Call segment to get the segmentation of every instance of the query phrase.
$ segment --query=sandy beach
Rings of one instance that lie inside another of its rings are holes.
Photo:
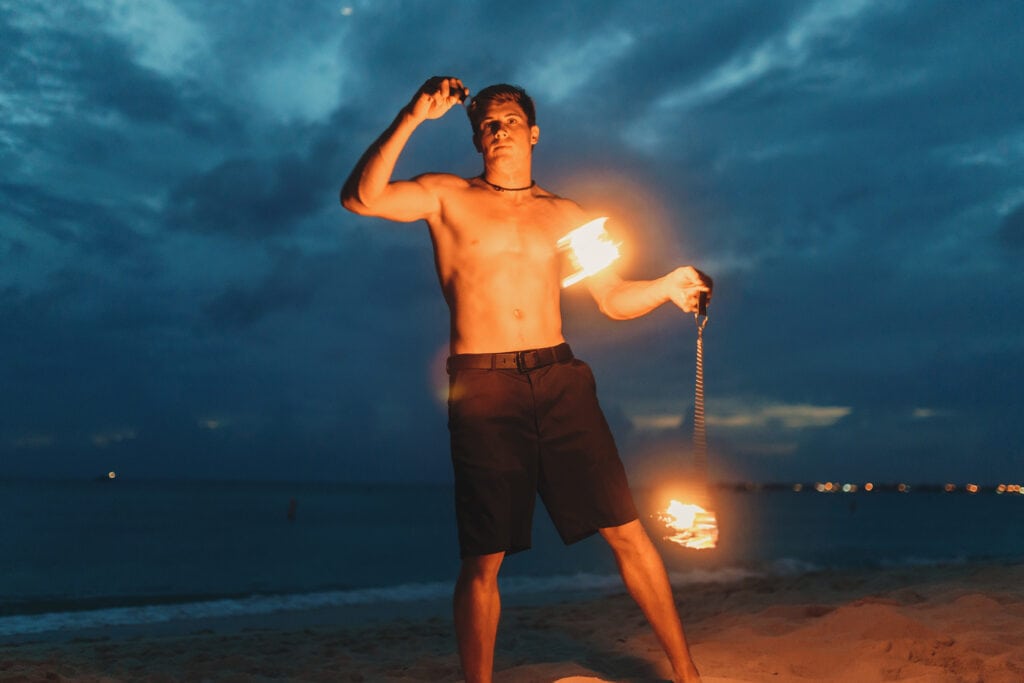
[[[706,682],[888,681],[1018,683],[1024,680],[1024,565],[969,565],[813,574],[787,578],[748,578],[736,583],[688,586],[675,592],[696,661]],[[449,617],[420,614],[353,625],[350,614],[320,614],[304,621],[303,614],[278,615],[253,623],[191,624],[157,630],[138,628],[0,646],[0,681],[451,681],[460,679]],[[667,680],[666,664],[640,612],[625,594],[556,604],[506,606],[499,638],[495,680],[500,683],[567,681],[628,681],[634,683]]]

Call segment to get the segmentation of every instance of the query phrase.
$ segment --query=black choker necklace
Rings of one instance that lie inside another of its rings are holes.
[[[490,182],[484,175],[480,175],[479,178],[489,185],[495,190],[500,192],[503,191],[508,191],[512,192],[523,191],[531,189],[536,185],[536,181],[532,179],[529,185],[522,187],[510,188],[512,187],[506,187]]]

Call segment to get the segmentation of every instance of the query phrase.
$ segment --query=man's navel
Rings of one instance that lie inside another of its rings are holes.
[[[514,308],[512,312],[513,317],[517,319],[522,319],[524,315],[524,313],[519,309],[518,308]]]

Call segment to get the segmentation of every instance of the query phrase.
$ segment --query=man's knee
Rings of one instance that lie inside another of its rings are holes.
[[[459,578],[460,582],[472,581],[495,582],[505,555],[503,552],[484,555],[465,557],[462,561]]]
[[[614,550],[625,552],[641,552],[651,546],[651,542],[639,520],[635,519],[622,525],[600,529],[601,535]]]

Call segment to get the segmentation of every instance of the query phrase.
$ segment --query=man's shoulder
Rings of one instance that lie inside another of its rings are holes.
[[[413,180],[418,183],[429,189],[440,190],[463,189],[469,186],[469,180],[453,174],[447,173],[426,173],[415,177]]]
[[[542,187],[537,186],[538,198],[546,200],[559,211],[569,217],[575,218],[586,216],[585,211],[578,203],[573,200],[554,193]]]

